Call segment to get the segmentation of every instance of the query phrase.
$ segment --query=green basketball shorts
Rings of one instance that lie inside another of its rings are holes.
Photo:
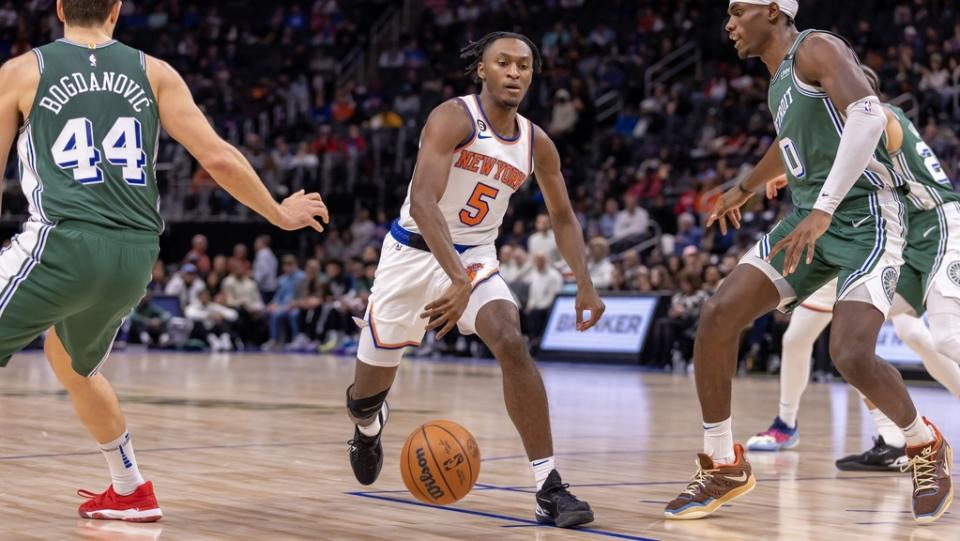
[[[123,320],[137,304],[150,280],[152,268],[159,254],[158,236],[154,233],[125,230],[112,230],[83,222],[67,221],[52,225],[31,219],[0,255],[0,367],[5,366],[12,355],[30,343],[53,325],[71,359],[74,370],[85,377],[96,373],[106,358]]]
[[[773,247],[797,227],[810,211],[796,210],[786,217],[745,256],[740,263],[752,265],[763,271],[776,286],[781,295],[780,310],[790,311],[832,279],[838,278],[837,301],[856,300],[871,303],[885,315],[888,313],[897,287],[900,266],[903,262],[906,228],[905,208],[893,190],[883,190],[869,195],[862,207],[844,209],[836,213],[827,232],[817,240],[813,261],[809,266],[804,258],[794,273],[786,277],[782,275],[785,253],[781,252],[770,262],[765,261]]]

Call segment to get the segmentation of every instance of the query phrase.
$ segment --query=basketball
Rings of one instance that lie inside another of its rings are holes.
[[[449,420],[438,420],[423,424],[410,434],[401,450],[401,473],[404,484],[413,496],[424,503],[447,505],[457,502],[469,493],[478,478],[480,467],[480,453],[475,438],[462,426]]]

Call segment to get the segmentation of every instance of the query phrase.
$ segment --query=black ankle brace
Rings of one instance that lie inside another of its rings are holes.
[[[369,424],[379,413],[390,390],[390,387],[374,396],[356,399],[351,397],[351,391],[353,387],[351,383],[346,392],[348,414],[353,422],[362,426]]]

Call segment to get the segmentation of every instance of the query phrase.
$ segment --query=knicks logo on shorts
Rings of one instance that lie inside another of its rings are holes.
[[[898,280],[898,272],[896,268],[892,267],[887,267],[882,271],[881,279],[884,292],[891,303],[896,291]]]
[[[468,275],[468,277],[471,282],[475,279],[480,270],[483,268],[483,264],[479,263],[475,263],[470,265],[465,269]]]
[[[960,287],[960,261],[954,261],[948,266],[947,271],[947,275],[953,284]]]

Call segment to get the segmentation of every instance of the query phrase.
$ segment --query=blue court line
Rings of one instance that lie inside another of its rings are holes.
[[[346,492],[347,495],[362,497],[390,502],[429,508],[488,518],[515,523],[515,527],[519,526],[554,527],[541,525],[533,520],[510,516],[467,509],[429,504],[411,500],[392,497],[362,491],[358,492]],[[591,528],[576,528],[569,531],[587,533],[604,537],[637,541],[658,541],[650,538],[635,536]]]
[[[875,480],[897,478],[893,475],[878,474],[869,476],[827,477],[769,478],[758,479],[757,483],[795,482],[802,481],[841,481],[864,480]],[[685,485],[689,483],[689,479],[679,480],[636,482],[588,483],[570,485],[575,488],[601,488],[634,487],[668,485]],[[498,490],[531,494],[535,494],[537,490],[528,486],[503,486],[480,483],[476,483],[474,490]],[[402,494],[409,492],[404,489],[392,489],[390,490],[364,491],[364,494],[371,495]],[[667,503],[654,501],[641,501],[642,503]],[[960,477],[960,473],[951,475],[953,477]]]

